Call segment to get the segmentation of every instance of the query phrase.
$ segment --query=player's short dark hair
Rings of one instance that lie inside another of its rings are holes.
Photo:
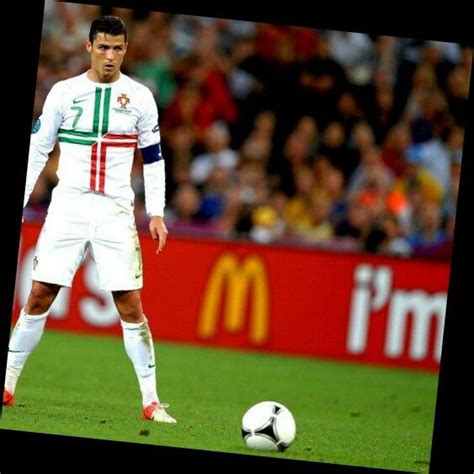
[[[116,16],[109,15],[105,15],[95,19],[91,24],[89,35],[89,40],[91,44],[99,33],[103,33],[108,34],[113,36],[117,36],[124,35],[125,42],[127,42],[128,34],[126,26],[123,20]]]

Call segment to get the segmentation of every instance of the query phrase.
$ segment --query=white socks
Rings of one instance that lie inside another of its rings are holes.
[[[142,396],[143,406],[146,407],[155,401],[159,401],[156,386],[156,379],[155,356],[152,337],[146,317],[145,320],[139,323],[129,323],[121,320],[125,348],[126,352],[133,364],[138,380]]]
[[[156,377],[155,356],[152,337],[146,317],[141,323],[128,323],[121,320],[125,349],[134,367],[142,395],[143,407],[147,406],[155,401],[159,401],[156,386]],[[44,330],[49,311],[39,315],[27,315],[23,308],[10,338],[5,379],[5,387],[10,393],[14,393],[18,379],[27,359],[40,340]]]
[[[27,315],[22,308],[18,320],[12,333],[9,344],[5,382],[5,389],[12,393],[14,393],[18,379],[27,359],[40,340],[43,333],[49,311],[39,315]]]

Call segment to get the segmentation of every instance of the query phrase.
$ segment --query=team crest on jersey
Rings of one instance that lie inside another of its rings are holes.
[[[117,103],[120,104],[120,107],[113,107],[114,111],[119,113],[128,115],[132,113],[131,109],[127,108],[127,106],[130,102],[130,98],[128,97],[126,93],[122,93],[117,96]]]
[[[117,101],[120,105],[122,109],[126,109],[128,104],[130,103],[130,98],[125,93],[121,93],[117,98]]]
[[[39,118],[34,122],[34,124],[32,128],[32,133],[37,133],[39,131],[41,124],[41,122]]]

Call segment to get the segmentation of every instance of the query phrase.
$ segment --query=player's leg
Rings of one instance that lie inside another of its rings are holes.
[[[155,358],[154,348],[151,333],[147,320],[144,316],[140,296],[140,290],[134,290],[130,291],[113,291],[112,294],[117,308],[120,315],[124,341],[125,349],[134,367],[139,383],[142,396],[143,406],[147,406],[153,402],[159,400],[156,387]]]
[[[61,287],[71,285],[75,273],[83,258],[87,244],[88,232],[88,217],[87,212],[90,206],[82,205],[69,200],[51,205],[46,219],[37,242],[32,272],[32,287],[25,307],[21,310],[20,315],[10,339],[3,399],[3,405],[13,405],[14,401],[13,397],[18,379],[27,359],[40,340],[44,330],[49,310]]]
[[[125,348],[134,368],[138,381],[142,397],[143,412],[144,418],[171,423],[177,422],[166,413],[157,393],[155,357],[152,335],[142,307],[140,292],[143,285],[141,252],[140,245],[132,211],[127,211],[106,199],[98,197],[97,208],[102,210],[101,223],[91,241],[91,248],[97,267],[100,288],[111,291],[120,316]]]
[[[31,290],[25,307],[21,310],[20,315],[11,336],[9,344],[3,398],[3,404],[11,407],[14,403],[14,393],[18,379],[29,356],[40,340],[44,330],[49,310],[61,287],[55,284],[46,283],[38,281],[33,281]]]
[[[139,289],[130,291],[112,291],[114,300],[120,315],[124,341],[126,352],[132,362],[138,381],[142,397],[143,413],[144,418],[156,421],[160,421],[170,423],[176,423],[175,419],[168,415],[164,409],[167,405],[160,403],[157,391],[155,354],[152,335],[147,320],[143,312]]]

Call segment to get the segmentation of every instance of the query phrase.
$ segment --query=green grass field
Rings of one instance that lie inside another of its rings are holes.
[[[276,457],[420,472],[428,472],[437,382],[437,375],[426,373],[301,358],[194,347],[160,342],[156,346],[159,394],[162,401],[170,403],[169,413],[178,419],[177,426],[141,420],[141,400],[135,375],[120,338],[78,335],[47,331],[40,344],[27,363],[17,387],[15,407],[4,407],[0,428],[144,443],[244,454],[257,454]],[[240,435],[241,416],[250,406],[262,400],[276,400],[286,405],[293,412],[297,426],[297,438],[285,453],[261,453],[247,449]]]

